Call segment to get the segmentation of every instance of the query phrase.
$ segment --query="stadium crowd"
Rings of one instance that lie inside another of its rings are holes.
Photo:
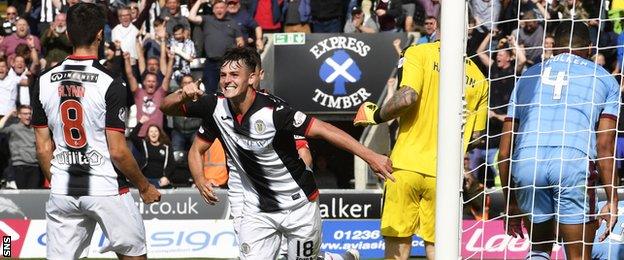
[[[419,32],[420,37],[409,43],[395,43],[396,48],[438,40],[439,0],[166,0],[90,0],[101,4],[108,12],[108,23],[105,29],[105,43],[100,52],[102,65],[123,76],[133,93],[135,106],[131,113],[131,124],[137,128],[128,132],[129,144],[140,161],[145,175],[154,183],[164,187],[177,183],[190,184],[185,158],[201,120],[182,117],[166,117],[158,108],[165,95],[187,84],[201,79],[205,92],[213,92],[217,90],[219,60],[227,48],[246,45],[263,52],[266,42],[265,33],[288,32],[321,33],[354,33]],[[590,26],[592,42],[598,47],[593,59],[617,76],[624,51],[624,35],[618,18],[624,15],[624,1],[572,0],[471,0],[468,7],[470,12],[467,53],[491,81],[488,137],[479,139],[479,146],[466,156],[467,187],[478,190],[496,185],[497,170],[494,166],[502,124],[509,99],[517,78],[527,68],[552,56],[553,30],[559,20],[568,18],[583,19]],[[35,155],[34,134],[30,126],[29,87],[42,71],[55,65],[72,52],[71,45],[65,33],[65,11],[81,0],[9,0],[0,25],[0,167],[4,188],[40,188],[45,186]],[[315,161],[315,171],[325,173],[319,181],[321,188],[338,187],[326,157]],[[223,159],[222,151],[208,151],[214,156],[206,156],[206,162]],[[218,172],[225,168],[224,163],[210,163]],[[618,145],[618,158],[624,158],[624,145]],[[621,131],[617,142],[624,144],[624,135]],[[624,131],[624,124],[620,122],[619,129]],[[619,160],[618,170],[624,171]]]

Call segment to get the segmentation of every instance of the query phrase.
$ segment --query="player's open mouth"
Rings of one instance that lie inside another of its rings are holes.
[[[231,90],[235,90],[237,88],[234,86],[227,86],[223,89],[227,91]]]

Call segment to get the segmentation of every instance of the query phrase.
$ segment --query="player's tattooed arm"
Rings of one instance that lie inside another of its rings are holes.
[[[418,97],[418,93],[412,88],[408,86],[402,86],[387,102],[381,109],[380,116],[383,121],[387,121],[398,117],[416,103]]]
[[[50,131],[48,127],[43,127],[41,128],[34,128],[35,132],[36,148],[36,153],[39,164],[43,173],[48,182],[51,178],[51,170],[50,172],[51,165],[51,161],[53,157],[54,144],[51,137]]]

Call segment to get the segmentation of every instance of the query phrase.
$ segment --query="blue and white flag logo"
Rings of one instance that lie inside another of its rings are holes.
[[[334,84],[334,88],[333,95],[347,95],[345,86],[346,82],[354,83],[360,80],[362,74],[360,69],[353,59],[343,50],[337,50],[332,56],[325,59],[319,70],[319,75],[324,82]]]

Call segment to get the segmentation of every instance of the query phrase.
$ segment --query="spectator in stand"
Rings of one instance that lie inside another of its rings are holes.
[[[80,0],[68,0],[64,1],[60,0],[53,0],[53,5],[59,9],[61,13],[67,13],[67,12],[69,8],[70,7],[80,2]],[[57,7],[60,6],[60,8]]]
[[[166,0],[165,4],[165,8],[162,9],[160,17],[166,22],[166,31],[168,35],[173,35],[173,28],[177,25],[181,25],[185,28],[186,32],[190,35],[191,27],[188,19],[181,14],[180,7],[180,0]]]
[[[146,136],[142,138],[138,135],[139,129],[143,129],[145,124],[151,120],[147,115],[143,115],[130,134],[130,139],[137,150],[140,151],[142,158],[136,158],[138,162],[142,160],[141,168],[143,175],[147,178],[150,183],[156,187],[164,188],[170,185],[169,177],[175,168],[173,154],[173,150],[170,146],[170,142],[165,132],[158,125],[147,125],[147,132]]]
[[[476,27],[472,34],[472,36],[476,41],[480,43],[487,35],[494,31],[498,31],[498,25],[494,23],[498,20],[501,8],[500,0],[470,0],[469,6],[469,10],[475,20]],[[517,20],[517,13],[514,13],[512,18]],[[514,25],[513,29],[517,28]]]
[[[519,75],[522,71],[526,59],[522,48],[518,47],[516,42],[513,36],[509,36],[499,39],[496,51],[490,51],[495,59],[492,59],[486,50],[490,42],[492,34],[489,34],[483,41],[477,50],[478,56],[482,63],[488,68],[490,82],[488,124],[488,139],[485,143],[480,143],[478,147],[470,152],[471,169],[478,179],[488,187],[493,186],[494,177],[498,175],[498,171],[494,165],[499,145],[502,126],[506,116],[507,108],[515,83],[515,75]],[[490,166],[487,169],[478,167],[483,167],[484,163]]]
[[[150,19],[150,8],[152,5],[156,0],[145,0],[141,1],[141,5],[139,6],[136,1],[132,0],[128,5],[130,9],[131,13],[131,20],[133,24],[137,27],[137,29],[141,30],[145,22],[149,17]]]
[[[310,22],[311,17],[310,2],[312,0],[286,0],[283,11],[284,15],[283,22],[284,20],[284,32],[294,32],[311,33]]]
[[[128,54],[124,52],[125,71],[128,78],[128,82],[131,91],[134,95],[134,99],[137,111],[136,118],[140,118],[144,116],[149,116],[149,122],[146,122],[138,132],[139,137],[145,137],[149,126],[154,125],[163,130],[164,117],[162,112],[159,108],[162,101],[167,94],[172,76],[173,58],[173,52],[167,52],[162,55],[168,55],[167,67],[162,85],[159,86],[157,80],[157,75],[150,72],[146,72],[141,85],[139,85],[137,80],[132,73],[132,69],[130,63],[130,58]]]
[[[525,50],[528,66],[533,65],[533,61],[537,58],[539,58],[542,53],[542,47],[544,36],[544,31],[543,26],[539,24],[533,11],[526,11],[522,17],[522,21],[520,21],[521,29],[517,29],[512,32],[511,35],[514,36],[520,46],[526,49]]]
[[[227,0],[227,11],[229,16],[236,21],[240,28],[243,38],[248,46],[256,48],[260,52],[262,52],[264,48],[263,33],[263,28],[259,26],[250,14],[245,10],[241,10],[240,0]]]
[[[590,59],[598,65],[605,67],[606,63],[604,55],[600,54],[602,53],[598,53],[591,57],[592,58]]]
[[[156,57],[160,57],[161,51],[160,46],[164,40],[166,42],[167,36],[165,22],[162,18],[156,17],[153,22],[153,32],[146,34],[143,43],[142,47],[144,55],[148,58]]]
[[[173,66],[173,76],[177,86],[178,82],[179,83],[183,75],[191,73],[191,69],[190,64],[196,56],[195,51],[195,47],[193,41],[188,38],[186,31],[182,25],[176,25],[173,30],[174,32],[173,37],[170,38],[169,43],[172,52],[175,54]]]
[[[73,47],[70,42],[65,32],[66,30],[66,15],[63,13],[58,13],[54,19],[54,21],[44,34],[43,34],[41,39],[43,47],[46,51],[45,57],[48,67],[50,67],[66,58],[72,51]]]
[[[430,16],[425,19],[425,21],[424,32],[420,38],[418,39],[417,44],[428,43],[433,42],[439,39],[439,36],[437,32],[437,18],[433,17],[434,16]]]
[[[32,10],[32,3],[35,1],[29,0],[8,0],[2,2],[7,2],[7,5],[12,6],[13,6],[17,9],[19,16],[24,17]]]
[[[415,16],[416,10],[416,0],[401,0],[401,7],[403,11],[404,19],[404,28],[403,28],[405,32],[411,32],[415,31],[414,14]]]
[[[213,5],[213,15],[205,15],[199,16],[197,13],[201,5],[208,2],[210,0],[198,0],[191,9],[188,19],[193,23],[203,26],[204,48],[206,54],[206,58],[204,63],[203,82],[205,89],[208,93],[215,93],[217,89],[220,70],[220,61],[227,48],[231,48],[236,46],[240,47],[244,46],[244,42],[241,30],[236,22],[232,19],[226,16],[226,3],[221,0],[217,0]]]
[[[344,33],[374,33],[378,32],[378,27],[374,20],[370,18],[366,18],[362,10],[356,7],[351,13],[351,19],[345,23]]]
[[[34,44],[34,40],[31,38],[27,44],[20,43],[16,48],[16,56],[11,64],[12,68],[9,74],[14,74],[21,77],[20,85],[23,86],[28,87],[35,76],[37,76],[40,70],[40,61],[39,56]]]
[[[282,4],[284,0],[259,0],[251,2],[250,9],[254,19],[262,29],[264,32],[271,33],[276,33],[280,32],[282,27],[281,22],[282,17],[281,14]]]
[[[15,111],[15,107],[17,95],[19,81],[22,80],[17,76],[8,72],[10,68],[6,59],[0,56],[0,118],[7,116],[13,111]]]
[[[140,8],[138,3],[137,0],[130,0],[128,4],[127,5],[131,12],[131,17],[132,21],[135,21],[138,17],[140,12],[139,11]],[[139,26],[136,27],[139,28]],[[143,2],[145,2],[144,0]]]
[[[0,36],[7,36],[13,34],[16,30],[16,23],[19,18],[17,10],[14,6],[8,6],[6,9],[6,21],[4,18],[2,21],[2,30],[0,30]]]
[[[21,79],[19,83],[17,102],[17,104],[29,105],[30,101],[29,88],[30,84],[38,74],[40,69],[39,57],[32,40],[29,41],[29,45],[23,44],[18,45],[15,57],[12,64],[12,70],[8,73],[14,74]]]
[[[397,31],[397,20],[402,14],[401,4],[400,0],[375,0],[373,3],[374,8],[376,17],[381,31],[390,31],[392,32]]]
[[[338,33],[342,31],[342,27],[341,25],[344,14],[344,1],[340,0],[314,0],[310,2],[312,21],[312,32],[317,33]]]
[[[9,148],[11,152],[11,166],[13,169],[15,181],[18,189],[35,189],[41,187],[43,176],[38,164],[36,154],[34,129],[31,126],[32,110],[30,106],[20,106],[17,111],[18,113],[19,123],[13,124],[9,126],[5,125],[10,116],[4,116],[0,121],[0,133],[4,134],[9,136]],[[10,114],[15,115],[16,111],[14,109]]]
[[[600,3],[587,0],[583,1],[579,0],[564,0],[562,4],[560,4],[556,10],[561,13],[561,18],[566,19],[572,18],[576,20],[581,20],[589,26],[590,32],[590,39],[595,46],[596,44],[599,24],[598,13],[601,10],[593,10],[602,4]]]
[[[121,42],[121,48],[123,52],[129,52],[131,59],[131,65],[135,66],[138,58],[138,53],[136,47],[135,42],[139,33],[139,31],[136,26],[132,23],[130,11],[129,7],[120,7],[117,12],[120,23],[112,29],[112,40],[113,42],[117,41]]]
[[[173,128],[171,132],[173,150],[176,152],[183,152],[185,153],[189,150],[195,136],[196,131],[198,130],[202,123],[202,119],[188,117],[174,116],[173,119]],[[180,88],[182,88],[187,85],[191,84],[195,81],[192,75],[186,74],[181,77]],[[170,89],[174,91],[178,89]]]
[[[140,75],[140,79],[142,80],[147,72],[157,75],[157,81],[158,85],[162,84],[164,77],[163,71],[166,71],[167,62],[166,55],[148,56],[147,60],[146,62],[145,55],[139,55],[138,60],[138,67]],[[141,42],[141,39],[136,39],[136,47],[139,54],[144,54],[143,46],[146,44]],[[163,40],[158,40],[156,43],[160,45],[159,50],[159,54],[161,49],[166,50],[166,42],[163,37]],[[162,29],[164,33],[164,25]],[[184,36],[187,35],[182,32]]]
[[[553,57],[553,52],[554,44],[555,40],[553,36],[549,35],[544,38],[544,44],[543,53],[535,59],[533,60],[533,64],[537,64],[541,62],[545,61]]]
[[[24,44],[28,44],[28,41],[32,41],[37,52],[41,54],[41,44],[39,38],[29,33],[29,25],[25,19],[19,19],[16,23],[16,31],[12,34],[4,38],[0,44],[0,56],[3,55],[7,56],[10,63],[14,59],[15,55],[15,50],[18,45],[22,43]]]
[[[33,22],[36,24],[36,30],[40,36],[46,32],[54,21],[58,9],[54,5],[52,0],[42,0],[38,1],[35,1],[34,9],[31,15],[33,20],[37,18],[39,19]],[[34,18],[33,15],[39,16]]]
[[[418,0],[418,1],[424,10],[427,17],[435,17],[437,21],[439,18],[441,8],[440,4],[440,0]]]
[[[4,57],[0,57],[0,119],[10,116],[13,111],[15,111],[17,94],[18,88],[18,84],[21,79],[18,77],[9,73],[9,65],[7,61]],[[7,185],[14,189],[18,188],[16,187],[11,169],[6,166],[10,166],[10,152],[8,148],[8,136],[4,134],[0,133],[0,176],[4,175],[4,181],[7,181]],[[4,174],[6,169],[6,174]]]
[[[119,42],[113,43],[108,41],[105,45],[105,49],[104,54],[105,58],[99,62],[109,70],[117,75],[123,75],[124,71],[124,59],[122,55],[121,46],[120,48],[121,43]]]

